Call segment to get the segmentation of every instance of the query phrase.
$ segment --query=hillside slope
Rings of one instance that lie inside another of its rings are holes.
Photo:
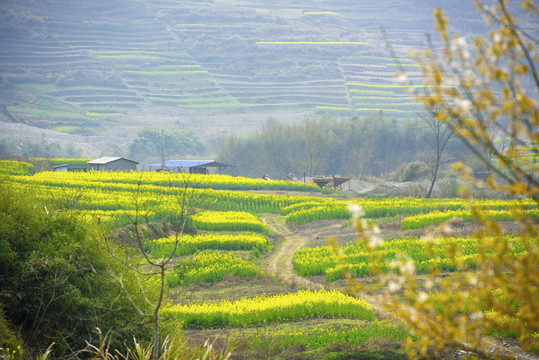
[[[97,0],[89,2],[80,0],[7,0],[0,3],[0,74],[0,121],[20,123],[63,133],[92,136],[93,142],[100,140],[125,145],[141,127],[167,128],[175,125],[192,130],[206,142],[232,132],[240,135],[255,131],[270,115],[284,122],[299,121],[304,116],[329,112],[338,115],[362,115],[381,110],[394,117],[411,118],[419,108],[404,91],[393,83],[394,66],[379,29],[383,27],[413,77],[417,77],[413,63],[406,57],[410,49],[423,47],[425,33],[432,30],[432,10],[437,5],[435,0],[423,2],[388,0],[376,2],[345,0],[326,2],[307,0],[292,2],[281,0],[249,2],[230,0],[199,1],[149,0]],[[457,31],[469,33],[482,31],[481,22],[469,1],[452,0],[445,3]]]

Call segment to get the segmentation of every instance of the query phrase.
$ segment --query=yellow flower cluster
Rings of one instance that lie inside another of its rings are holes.
[[[477,238],[468,237],[442,238],[436,240],[428,254],[425,247],[425,240],[413,237],[400,239],[389,239],[380,242],[375,249],[366,249],[363,242],[351,243],[341,248],[343,254],[344,264],[339,264],[335,258],[332,248],[327,246],[297,249],[294,254],[293,261],[294,271],[302,276],[325,275],[327,281],[334,281],[343,278],[346,271],[355,277],[371,276],[371,267],[390,270],[392,262],[396,261],[398,254],[406,256],[418,273],[425,273],[433,265],[444,271],[455,271],[457,262],[471,267],[475,267],[475,258],[480,251]],[[508,238],[512,245],[512,252],[517,255],[525,253],[518,238]],[[444,251],[450,246],[456,249],[456,256],[450,256]]]
[[[235,327],[241,327],[258,324],[281,321],[288,321],[296,319],[319,316],[336,317],[353,317],[368,320],[374,320],[371,306],[367,304],[365,300],[346,295],[338,291],[318,291],[302,290],[295,293],[282,294],[252,298],[246,298],[233,302],[225,301],[217,303],[190,304],[186,305],[177,304],[165,306],[160,313],[161,316],[176,318],[184,321],[185,328],[213,328],[230,326]]]
[[[175,236],[153,240],[146,243],[145,246],[146,251],[151,251],[152,255],[157,257],[170,255],[176,245],[176,256],[188,255],[203,250],[222,250],[237,251],[257,249],[262,249],[268,245],[268,241],[266,237],[261,234],[253,233],[230,234],[214,233],[205,233],[196,235],[183,235],[177,239]]]
[[[247,211],[253,213],[274,213],[284,206],[313,199],[305,196],[292,196],[286,197],[270,194],[256,194],[238,191],[212,189],[211,187],[220,189],[231,188],[264,189],[264,183],[253,179],[203,175],[190,177],[180,174],[105,172],[72,172],[66,173],[42,172],[30,177],[13,177],[11,180],[26,188],[32,189],[42,198],[66,200],[77,208],[101,210],[125,210],[134,209],[136,204],[139,209],[151,210],[160,218],[174,217],[181,209],[177,199],[185,195],[186,206],[227,211]],[[289,189],[308,189],[312,186],[287,182],[268,182],[269,189],[285,189],[290,184]]]
[[[197,284],[202,282],[211,283],[220,281],[227,275],[233,275],[239,277],[255,277],[261,272],[256,266],[240,257],[230,253],[214,252],[203,252],[192,257],[184,259],[177,263],[172,273],[167,276],[167,283],[171,286]]]
[[[30,175],[34,173],[34,168],[31,164],[24,162],[17,161],[11,160],[0,160],[0,174],[15,175]]]
[[[473,220],[473,215],[471,210],[452,210],[450,211],[434,211],[424,214],[420,214],[408,217],[401,220],[401,229],[415,229],[438,224],[453,218],[459,218],[468,221]],[[484,212],[490,220],[498,221],[515,219],[516,214],[509,210],[488,210]],[[539,220],[539,209],[528,209],[521,212],[522,216]]]
[[[258,220],[256,216],[246,212],[229,211],[225,212],[205,211],[193,215],[192,219],[195,226],[199,229],[211,231],[252,231],[265,233],[269,232],[267,225]]]

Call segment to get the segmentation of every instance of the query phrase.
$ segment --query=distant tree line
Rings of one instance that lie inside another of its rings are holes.
[[[129,157],[134,160],[141,161],[149,157],[165,156],[169,160],[169,156],[190,154],[191,155],[201,155],[204,151],[204,146],[196,136],[190,131],[176,128],[160,131],[146,128],[138,132],[133,141],[129,146]]]
[[[72,143],[63,146],[56,142],[50,142],[43,139],[38,141],[20,140],[0,139],[0,157],[5,157],[6,155],[17,156],[24,158],[36,157],[57,158],[79,158],[83,156],[82,150],[74,144]]]
[[[324,175],[348,175],[358,178],[369,176],[383,177],[397,170],[404,164],[414,161],[428,161],[429,153],[428,143],[424,140],[431,135],[422,120],[402,122],[385,116],[380,112],[370,116],[339,120],[327,115],[320,118],[305,118],[300,124],[284,124],[269,118],[260,131],[244,138],[233,135],[224,138],[220,145],[217,157],[220,161],[238,166],[235,173],[242,176],[257,177],[267,174],[270,178],[285,179],[289,173],[297,177]],[[461,159],[465,150],[458,140],[453,140],[447,150],[448,156]]]

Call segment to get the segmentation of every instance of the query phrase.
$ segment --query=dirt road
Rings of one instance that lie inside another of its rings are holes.
[[[299,235],[294,233],[285,225],[278,222],[276,216],[268,216],[263,219],[271,230],[283,236],[285,240],[281,244],[277,245],[277,249],[271,254],[266,263],[267,271],[286,282],[295,284],[301,287],[315,290],[316,289],[322,289],[323,286],[304,278],[294,274],[292,261],[295,249],[301,247],[306,243],[306,239]]]
[[[303,247],[308,241],[305,236],[310,236],[316,232],[323,234],[314,242],[319,242],[326,241],[329,233],[340,233],[340,237],[347,238],[351,236],[355,236],[353,228],[344,229],[335,222],[325,222],[311,223],[309,227],[300,227],[293,231],[287,226],[283,222],[277,215],[267,215],[263,220],[273,232],[281,235],[285,238],[270,255],[263,265],[267,271],[286,282],[294,284],[301,287],[316,290],[325,288],[323,285],[309,280],[294,274],[292,261],[295,249]],[[491,354],[499,353],[502,357],[506,356],[524,360],[539,360],[539,357],[523,351],[517,341],[510,341],[483,337],[481,347],[486,353]],[[394,317],[383,308],[387,300],[381,294],[377,295],[364,293],[360,293],[359,296],[365,299],[382,318],[392,318]],[[462,357],[467,354],[462,351],[456,353],[458,358],[458,356]]]

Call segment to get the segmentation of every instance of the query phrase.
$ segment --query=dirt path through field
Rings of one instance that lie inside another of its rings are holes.
[[[292,283],[301,287],[315,290],[326,288],[321,284],[311,281],[303,277],[296,275],[293,271],[293,265],[292,261],[295,249],[303,247],[308,240],[302,235],[308,233],[304,231],[296,232],[291,231],[286,225],[279,222],[277,216],[269,215],[263,219],[270,229],[270,230],[283,236],[284,240],[265,262],[266,270],[287,283]],[[382,314],[382,298],[365,294],[361,294],[365,299],[378,313]],[[333,224],[325,223],[324,230],[329,231],[341,228],[340,224]],[[319,231],[322,229],[314,229],[313,231]]]
[[[294,274],[292,260],[295,249],[302,247],[308,242],[307,237],[314,236],[315,233],[322,233],[321,237],[327,236],[329,232],[344,232],[339,223],[323,222],[313,223],[306,229],[301,227],[293,231],[286,225],[282,221],[277,215],[267,215],[263,220],[273,232],[281,235],[284,239],[270,255],[264,263],[266,270],[284,281],[304,288],[308,288],[314,290],[325,288],[323,285],[309,280]],[[496,352],[502,356],[509,356],[517,359],[530,360],[539,360],[539,357],[523,351],[517,341],[509,341],[490,338],[484,338],[482,341],[482,347],[486,353],[494,354]],[[361,297],[365,299],[382,318],[394,318],[393,315],[384,310],[384,305],[387,300],[381,295],[362,293],[357,294]],[[463,352],[459,353],[462,357]]]
[[[277,245],[277,249],[273,252],[267,260],[267,271],[273,274],[277,277],[288,283],[293,283],[301,287],[315,290],[316,289],[322,289],[323,286],[304,278],[294,274],[292,260],[295,249],[303,246],[307,240],[301,236],[292,232],[287,226],[278,222],[276,216],[268,216],[263,219],[271,230],[283,236],[284,240],[281,244]]]

